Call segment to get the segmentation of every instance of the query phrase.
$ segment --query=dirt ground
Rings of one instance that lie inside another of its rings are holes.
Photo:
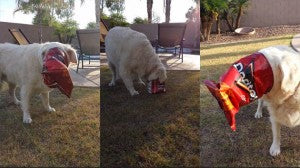
[[[211,34],[210,40],[205,42],[201,42],[200,45],[203,44],[225,43],[230,42],[231,42],[243,40],[247,40],[275,36],[289,34],[295,34],[300,33],[300,25],[283,25],[279,26],[273,26],[269,27],[255,28],[255,34],[251,35],[238,35],[233,32],[221,32],[223,33],[219,35],[217,34]]]

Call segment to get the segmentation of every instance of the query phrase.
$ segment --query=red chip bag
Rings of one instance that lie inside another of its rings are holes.
[[[259,53],[255,53],[241,59],[236,62],[229,68],[227,72],[223,74],[220,78],[220,82],[218,83],[208,80],[203,81],[211,93],[217,100],[221,109],[223,110],[229,124],[232,130],[235,131],[236,127],[235,116],[241,106],[249,104],[253,101],[261,97],[265,94],[269,92],[272,88],[274,80],[272,69],[268,61],[263,54]]]
[[[163,93],[167,92],[166,91],[165,85],[164,81],[163,83],[160,83],[158,79],[154,80],[153,80],[148,83],[148,87],[146,88],[148,88],[148,92],[152,94]]]
[[[73,84],[67,68],[69,64],[69,62],[64,52],[60,49],[56,47],[55,48],[51,48],[45,55],[43,62],[43,69],[42,74],[44,79],[44,83],[49,87],[52,88],[56,88],[56,87],[64,94],[68,97],[70,98],[73,87]]]

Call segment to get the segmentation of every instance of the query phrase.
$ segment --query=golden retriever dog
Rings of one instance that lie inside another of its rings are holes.
[[[42,75],[43,65],[43,59],[48,50],[52,48],[56,47],[64,51],[70,62],[77,63],[77,58],[76,51],[69,45],[63,44],[56,42],[47,42],[49,43],[40,44],[18,45],[8,43],[0,44],[0,87],[3,81],[7,82],[9,87],[9,94],[11,99],[16,105],[20,104],[23,112],[23,123],[31,123],[32,121],[29,110],[29,103],[30,99],[33,94],[40,94],[43,105],[45,109],[49,112],[53,112],[56,110],[49,105],[49,91],[51,90],[48,86],[44,84],[44,80]],[[15,94],[16,87],[20,87],[20,100],[18,100]]]
[[[263,104],[267,106],[270,116],[270,120],[272,125],[273,141],[269,151],[272,156],[276,156],[280,154],[280,132],[281,126],[294,127],[300,124],[300,90],[299,86],[300,82],[300,54],[292,49],[291,47],[285,46],[273,46],[260,50],[259,52],[264,54],[268,60],[272,68],[273,73],[274,77],[274,82],[273,87],[270,92],[266,94],[260,99],[259,99],[257,111],[254,117],[258,118],[262,117],[262,110]]]
[[[122,79],[127,89],[132,96],[140,93],[134,89],[133,82],[134,80],[138,80],[139,82],[144,84],[142,79],[145,79],[149,81],[157,79],[161,82],[163,82],[167,79],[166,70],[164,66],[161,62],[158,56],[155,52],[146,36],[143,34],[126,27],[113,27],[108,33],[105,39],[105,46],[108,62],[109,67],[112,72],[112,79],[108,86],[114,86],[119,78]]]

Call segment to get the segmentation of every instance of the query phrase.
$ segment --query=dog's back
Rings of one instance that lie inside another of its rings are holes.
[[[134,62],[138,59],[140,64],[142,60],[143,59],[147,60],[147,59],[155,54],[152,48],[151,44],[145,35],[129,28],[123,27],[115,27],[109,31],[107,35],[105,40],[107,57],[110,62],[116,65],[117,65],[121,62],[126,63],[130,62]]]
[[[39,44],[22,45],[18,45],[6,43],[2,44],[0,44],[0,78],[5,80],[16,85],[19,85],[25,82],[34,82],[35,78],[35,77],[40,76],[36,73],[40,73],[42,69],[42,57],[39,56],[39,49],[41,45]]]

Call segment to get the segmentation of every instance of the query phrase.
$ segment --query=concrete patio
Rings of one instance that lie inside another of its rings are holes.
[[[175,56],[171,53],[160,53],[158,54],[162,62],[168,70],[200,70],[200,58],[199,54],[188,54],[184,53],[183,56],[183,62],[180,61],[182,60],[178,58],[178,56],[179,55]],[[107,58],[105,53],[100,53],[100,58],[101,66],[106,65],[107,67]]]
[[[77,74],[76,71],[77,66],[76,64],[72,64],[69,69],[70,74],[73,82],[74,86],[83,87],[92,87],[99,88],[100,86],[100,72],[99,61],[91,61],[91,64],[87,63],[89,62],[85,60],[84,63],[84,69],[79,69]],[[80,66],[81,68],[81,65]]]
[[[77,65],[75,64],[70,65],[69,71],[74,85],[76,87],[89,87],[100,88],[100,72],[99,61],[91,61],[90,65],[86,59],[84,62],[84,69],[79,69],[78,74],[76,71]],[[197,54],[186,54],[185,52],[182,63],[178,56],[179,55],[175,56],[171,53],[160,53],[158,54],[162,62],[168,70],[200,70],[200,56]],[[100,53],[100,60],[101,66],[107,66],[107,58],[105,53]],[[80,66],[81,68],[81,63]]]

